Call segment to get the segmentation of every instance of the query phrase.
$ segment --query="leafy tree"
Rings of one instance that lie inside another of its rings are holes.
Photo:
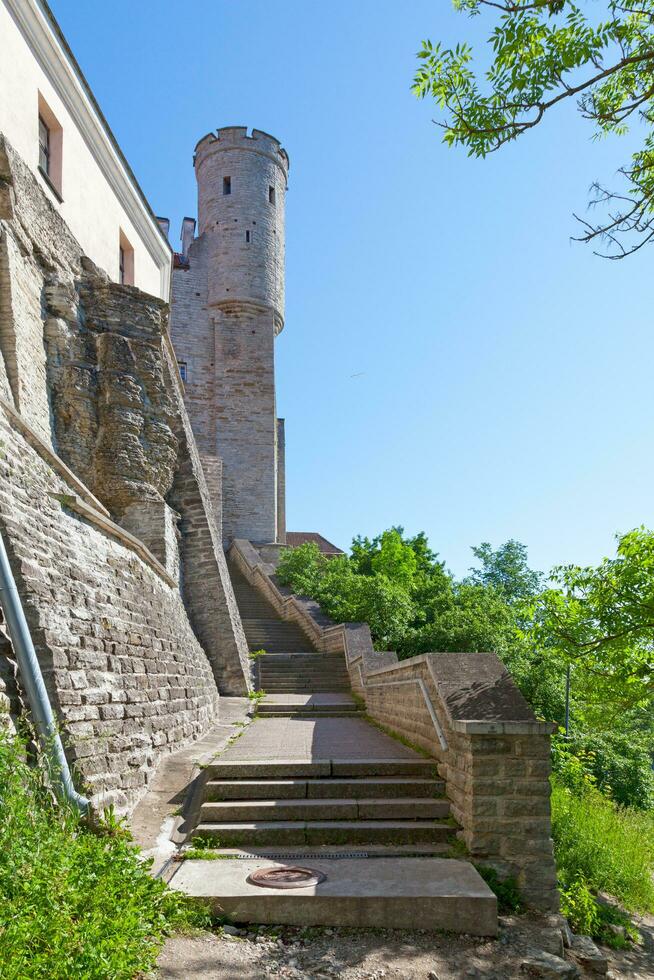
[[[374,553],[371,560],[371,567],[374,575],[384,575],[390,580],[409,590],[416,572],[418,563],[414,552],[410,545],[404,543],[400,534],[397,530],[393,529],[384,532],[381,537],[379,550]]]
[[[401,647],[402,657],[424,652],[476,652],[493,651],[500,655],[507,650],[516,639],[515,619],[511,609],[501,595],[493,589],[480,585],[465,583],[455,584],[442,596],[436,612],[426,624],[415,627],[409,632]]]
[[[613,703],[621,711],[651,703],[654,693],[654,532],[639,528],[619,537],[616,558],[605,558],[597,567],[561,566],[553,570],[552,577],[559,587],[545,590],[535,604],[535,619],[532,633],[536,642],[548,647],[563,664],[573,664],[582,669],[576,675],[585,689],[586,699],[603,707]]]
[[[471,568],[469,579],[470,583],[493,587],[512,605],[532,599],[542,588],[544,576],[540,572],[532,570],[528,564],[527,549],[525,545],[511,538],[495,551],[487,541],[471,549],[475,557],[481,564],[481,568]]]
[[[431,97],[443,113],[443,138],[447,145],[463,145],[472,156],[484,157],[538,125],[550,111],[566,101],[575,100],[581,117],[592,124],[594,137],[625,134],[634,121],[642,126],[641,144],[621,171],[626,186],[623,192],[613,192],[595,183],[592,203],[603,207],[606,214],[597,224],[583,220],[580,241],[593,242],[600,237],[605,244],[607,258],[621,258],[654,240],[654,0],[602,0],[595,4],[582,4],[567,0],[453,0],[456,8],[473,16],[487,12],[493,19],[488,36],[493,61],[487,71],[474,71],[472,49],[466,42],[451,48],[423,41],[412,91],[419,97]]]
[[[569,779],[576,766],[579,777],[598,788],[618,804],[644,810],[654,809],[654,773],[652,766],[651,745],[640,735],[632,731],[616,731],[600,732],[589,731],[574,733],[570,739],[555,736],[553,760],[554,770],[564,779]],[[577,792],[579,787],[571,786]]]
[[[444,568],[444,563],[438,562],[436,553],[431,550],[425,532],[420,532],[412,537],[405,537],[403,526],[396,526],[371,539],[367,537],[358,536],[353,539],[351,547],[351,558],[358,573],[369,575],[373,574],[373,558],[381,550],[383,538],[395,532],[399,537],[402,543],[410,548],[414,553],[417,565],[417,570],[426,574],[431,574]]]

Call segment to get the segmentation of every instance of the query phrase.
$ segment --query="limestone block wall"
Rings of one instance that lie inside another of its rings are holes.
[[[220,690],[245,694],[250,680],[247,649],[220,542],[209,492],[188,419],[166,325],[166,304],[133,288],[112,283],[86,259],[68,229],[43,194],[30,171],[0,135],[0,241],[11,242],[14,258],[0,284],[0,354],[0,527],[65,744],[80,780],[97,802],[128,810],[144,791],[160,756],[202,733],[218,715]],[[34,369],[15,370],[19,385],[11,384],[10,369],[27,343],[35,346]],[[0,645],[0,657],[7,665],[7,644]],[[35,292],[41,326],[37,329]]]
[[[129,808],[142,794],[161,754],[201,734],[218,713],[218,693],[208,658],[194,635],[178,588],[143,561],[117,537],[101,531],[66,505],[72,489],[14,428],[4,409],[0,413],[0,525],[53,706],[62,723],[69,756],[84,784],[99,804],[113,803],[120,809]]]
[[[214,400],[217,438],[217,451],[223,461],[223,533],[226,541],[247,535],[253,541],[264,542],[277,540],[276,511],[277,505],[276,420],[274,370],[274,328],[272,312],[241,304],[237,307],[223,307],[214,312],[216,392]]]
[[[196,441],[201,452],[217,453],[216,423],[214,402],[215,384],[215,329],[207,311],[207,245],[205,237],[194,240],[188,251],[188,265],[173,270],[170,327],[170,334],[178,360],[186,365],[187,378],[184,384],[184,400],[191,420]]]

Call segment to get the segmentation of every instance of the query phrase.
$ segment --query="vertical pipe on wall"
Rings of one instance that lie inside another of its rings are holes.
[[[2,535],[0,535],[0,604],[7,624],[9,635],[20,671],[23,685],[42,748],[48,763],[48,770],[58,796],[69,802],[81,812],[86,814],[90,805],[89,800],[77,793],[75,789],[43,677],[10,566]]]

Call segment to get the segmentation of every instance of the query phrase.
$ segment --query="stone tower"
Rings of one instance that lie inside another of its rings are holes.
[[[289,160],[277,139],[255,129],[249,136],[245,127],[226,127],[204,137],[197,145],[194,159],[198,190],[198,236],[192,243],[192,226],[186,218],[183,227],[183,252],[174,274],[172,309],[172,338],[185,378],[187,406],[207,470],[213,472],[209,456],[222,460],[222,525],[225,544],[235,537],[247,538],[257,543],[284,542],[283,422],[275,417],[274,339],[284,326],[285,206]]]

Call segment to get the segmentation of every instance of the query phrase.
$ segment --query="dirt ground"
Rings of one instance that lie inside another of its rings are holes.
[[[160,959],[157,980],[260,980],[272,977],[300,980],[338,977],[345,980],[507,980],[526,977],[520,966],[526,955],[537,948],[556,952],[557,936],[545,921],[527,916],[502,917],[500,933],[496,940],[481,940],[475,937],[420,931],[412,932],[338,929],[302,930],[289,927],[253,927],[250,932],[234,936],[208,933],[187,937],[173,937],[167,942]],[[642,923],[643,944],[621,952],[609,951],[609,977],[621,980],[654,980],[654,918]]]

